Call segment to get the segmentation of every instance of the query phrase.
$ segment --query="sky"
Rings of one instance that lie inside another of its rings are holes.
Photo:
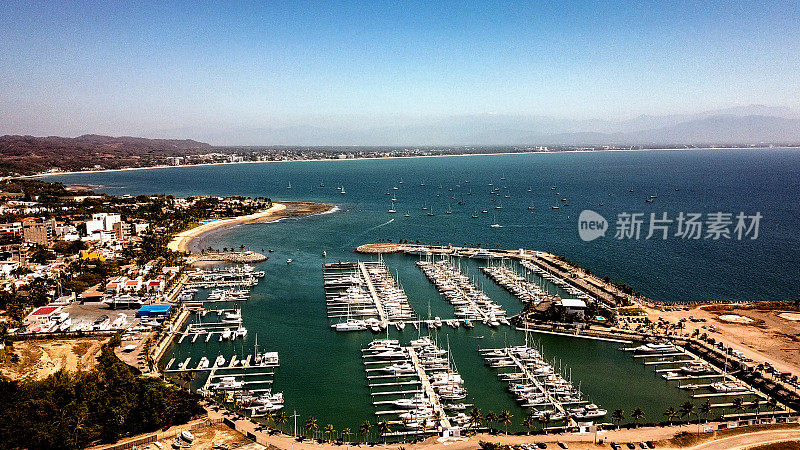
[[[800,109],[800,5],[795,1],[596,1],[471,2],[331,1],[174,2],[168,5],[156,2],[5,1],[0,11],[0,133],[75,136],[88,133],[153,137],[208,138],[215,144],[291,143],[270,141],[272,130],[292,130],[302,136],[320,129],[346,129],[368,134],[370,129],[440,123],[454,117],[547,117],[570,121],[620,121],[643,115],[691,113],[756,103]]]

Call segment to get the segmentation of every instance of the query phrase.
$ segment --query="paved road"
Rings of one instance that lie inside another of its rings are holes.
[[[716,440],[693,447],[692,450],[726,450],[743,449],[756,444],[764,444],[789,440],[800,440],[800,430],[795,429],[791,430],[777,430],[765,431],[733,436]]]

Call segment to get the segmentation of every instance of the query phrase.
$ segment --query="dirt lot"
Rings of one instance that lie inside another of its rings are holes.
[[[740,305],[710,305],[692,308],[688,311],[667,311],[647,310],[651,320],[656,320],[659,316],[673,322],[685,317],[706,318],[706,323],[687,321],[684,332],[690,334],[696,328],[742,352],[747,356],[757,362],[769,361],[779,369],[800,374],[800,321],[792,319],[797,310],[776,309],[768,304],[755,303]],[[700,327],[714,325],[717,330],[713,333]]]
[[[230,449],[245,450],[258,450],[266,448],[248,439],[242,434],[222,424],[215,424],[192,431],[196,439],[189,446],[185,441],[181,441],[182,447],[193,450],[212,450],[215,445],[223,444],[227,444]],[[188,425],[172,427],[164,433],[158,432],[159,436],[166,434],[173,437],[159,439],[158,442],[166,449],[173,448],[172,443],[180,439],[174,434],[188,428]],[[128,439],[125,439],[113,445],[111,447],[133,441],[139,438],[149,435],[145,434]],[[158,448],[155,444],[138,445],[140,449],[147,450],[154,450]],[[109,447],[108,445],[100,445],[102,446],[90,447],[91,450],[102,450]]]
[[[62,369],[72,372],[90,370],[96,366],[96,357],[100,354],[101,345],[109,338],[83,338],[63,340],[38,340],[18,341],[14,342],[0,368],[0,373],[8,378],[16,380],[33,380],[42,379]]]

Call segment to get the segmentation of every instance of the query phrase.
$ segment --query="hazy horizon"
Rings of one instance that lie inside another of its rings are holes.
[[[216,145],[372,145],[507,144],[526,139],[559,140],[566,133],[609,133],[609,140],[632,141],[662,138],[658,133],[629,134],[678,125],[680,119],[694,120],[711,111],[766,105],[767,115],[797,120],[800,101],[800,42],[793,38],[800,14],[790,2],[690,2],[678,5],[632,5],[627,2],[555,2],[539,4],[388,2],[221,4],[140,5],[125,3],[11,2],[0,13],[0,73],[5,81],[0,101],[0,134],[69,135],[95,134],[197,139]],[[743,134],[749,139],[796,137],[795,122],[777,125],[771,134]],[[705,135],[697,131],[676,136],[702,140]]]

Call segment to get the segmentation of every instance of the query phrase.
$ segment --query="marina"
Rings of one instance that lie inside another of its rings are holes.
[[[729,365],[727,360],[721,369],[707,362],[683,348],[665,341],[666,342],[647,343],[634,347],[623,348],[622,350],[633,354],[634,358],[644,358],[644,365],[654,365],[658,367],[669,366],[665,368],[656,368],[655,372],[660,373],[662,378],[668,382],[678,381],[677,387],[690,393],[691,399],[713,399],[717,398],[736,397],[740,398],[742,405],[755,403],[762,404],[769,401],[769,396],[751,386],[739,379],[732,373],[728,373]],[[708,406],[712,408],[725,408],[733,406],[732,402],[713,403],[709,401]],[[743,414],[723,414],[724,418],[738,418]],[[680,383],[687,380],[697,381],[683,384]]]
[[[184,284],[184,288],[189,290],[201,288],[214,288],[227,287],[231,288],[240,287],[252,287],[257,285],[259,279],[264,277],[265,271],[256,270],[252,265],[244,264],[246,265],[235,265],[227,268],[216,266],[209,270],[198,268],[188,274],[188,281]],[[212,298],[208,300],[219,300]]]
[[[531,303],[536,304],[549,298],[551,296],[546,292],[536,283],[528,280],[509,267],[505,266],[505,260],[500,260],[500,265],[490,265],[480,268],[485,274],[499,285],[508,291],[524,303]]]
[[[509,325],[505,310],[493,301],[473,283],[469,277],[464,275],[447,259],[442,259],[435,262],[427,260],[421,260],[415,263],[455,309],[455,316],[460,319],[466,324],[473,320],[478,320],[492,327],[497,327],[502,324]]]
[[[405,327],[405,322],[414,321],[416,316],[403,289],[392,275],[388,268],[382,261],[374,262],[365,262],[359,261],[355,263],[334,263],[325,265],[323,274],[328,318],[338,322],[330,326],[337,331],[361,331],[369,329],[376,332],[384,330],[390,325],[401,324],[398,329]]]
[[[508,382],[508,390],[523,407],[535,409],[534,416],[541,421],[548,422],[552,421],[577,420],[584,421],[598,419],[606,415],[607,411],[587,402],[578,388],[556,370],[554,365],[545,361],[539,350],[524,345],[504,348],[481,349],[480,352],[489,367],[497,369],[510,369],[514,372],[500,372],[497,377]]]
[[[385,339],[372,341],[362,352],[369,387],[376,416],[381,417],[388,416],[393,424],[401,425],[404,434],[420,434],[439,431],[456,427],[465,427],[469,425],[468,417],[462,412],[472,405],[463,402],[468,397],[463,378],[459,374],[450,358],[450,352],[437,346],[428,335],[412,341],[406,346],[401,346],[398,340]]]

